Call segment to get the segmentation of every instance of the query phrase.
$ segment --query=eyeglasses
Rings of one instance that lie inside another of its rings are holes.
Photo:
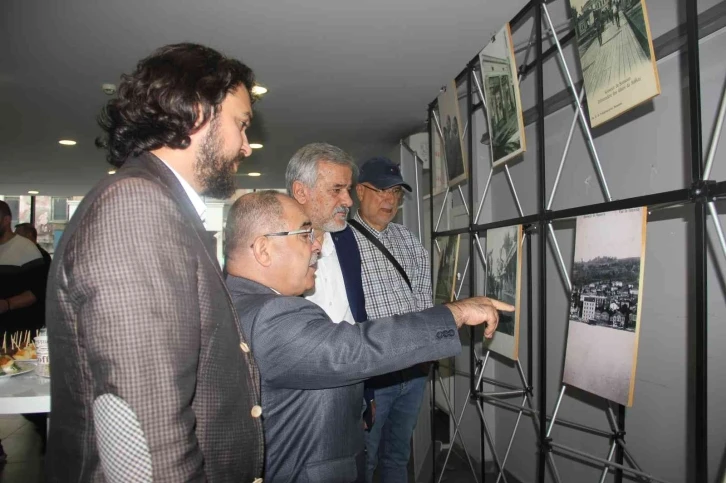
[[[392,187],[387,189],[379,189],[369,186],[363,183],[362,186],[377,193],[382,196],[387,195],[393,195],[395,199],[400,199],[403,195],[403,189],[399,186]]]
[[[266,234],[261,236],[283,236],[296,235],[307,234],[309,243],[314,243],[315,239],[315,232],[313,228],[303,229],[291,231],[279,232]]]

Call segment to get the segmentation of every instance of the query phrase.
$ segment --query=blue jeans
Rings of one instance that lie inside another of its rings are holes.
[[[366,444],[367,458],[366,479],[367,483],[372,483],[374,471],[380,461],[380,483],[405,483],[408,479],[407,467],[410,455],[411,446],[410,442],[418,417],[428,377],[417,377],[405,382],[382,388],[375,388],[376,419],[370,432],[366,432]]]

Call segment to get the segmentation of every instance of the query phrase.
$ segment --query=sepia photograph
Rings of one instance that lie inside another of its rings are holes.
[[[500,312],[497,329],[492,339],[484,339],[484,344],[487,349],[514,360],[518,359],[520,305],[521,275],[521,251],[523,231],[521,225],[488,230],[486,234],[485,249],[487,268],[485,296],[506,302],[516,307],[513,313]]]
[[[446,171],[449,187],[453,187],[467,179],[467,170],[468,160],[465,142],[463,138],[464,129],[459,106],[456,83],[452,80],[438,97],[438,108],[441,133]]]
[[[595,127],[660,94],[660,85],[653,47],[645,0],[570,0],[570,12],[577,38],[579,56],[586,93],[591,125]]]
[[[512,42],[510,26],[506,24],[491,40],[491,41],[479,54],[482,81],[489,122],[490,139],[492,144],[493,160],[493,167],[508,161],[526,150],[525,135],[516,63]]]
[[[432,153],[431,174],[433,177],[433,195],[439,194],[445,191],[447,187],[447,179],[446,168],[442,146],[442,140],[437,128],[435,120],[432,118],[430,122],[432,146]],[[441,118],[439,114],[439,119]]]
[[[441,249],[434,301],[437,305],[454,301],[455,296],[457,267],[459,252],[460,235],[443,237],[437,239]]]
[[[643,281],[646,237],[647,207],[586,215],[576,220],[575,257],[572,272],[572,290],[570,299],[568,333],[564,369],[563,382],[628,407],[632,407],[638,349],[640,302]]]

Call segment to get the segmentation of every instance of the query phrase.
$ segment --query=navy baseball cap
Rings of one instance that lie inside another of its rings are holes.
[[[358,183],[368,182],[378,189],[387,189],[396,186],[401,186],[410,192],[412,191],[411,187],[403,181],[401,174],[400,167],[387,158],[383,157],[374,157],[364,162],[360,167],[358,178]]]

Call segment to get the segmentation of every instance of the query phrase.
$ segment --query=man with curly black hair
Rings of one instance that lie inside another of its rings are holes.
[[[122,78],[116,99],[109,101],[98,120],[106,135],[96,143],[108,150],[108,161],[120,169],[94,187],[79,205],[60,242],[51,267],[47,301],[47,321],[52,372],[50,432],[46,471],[48,481],[168,481],[251,482],[262,475],[263,446],[258,372],[239,324],[215,256],[214,242],[204,229],[205,195],[224,199],[235,190],[234,175],[241,160],[251,152],[245,133],[252,119],[253,73],[247,66],[206,47],[190,43],[165,46],[141,61],[133,73]]]

